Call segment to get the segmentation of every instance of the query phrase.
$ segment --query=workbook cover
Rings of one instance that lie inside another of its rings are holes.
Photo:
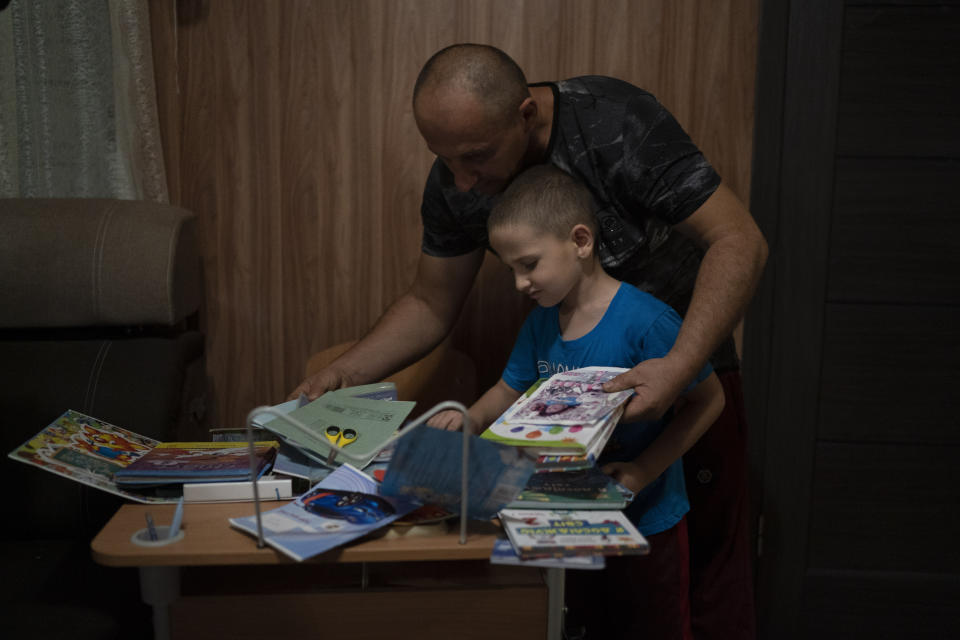
[[[298,448],[310,457],[329,466],[335,466],[345,461],[358,468],[363,468],[376,456],[384,445],[398,430],[414,406],[414,402],[380,400],[347,395],[341,391],[324,394],[312,402],[291,411],[287,415],[305,426],[306,432],[302,431],[285,419],[277,417],[263,423],[264,427],[281,438],[287,443]],[[332,451],[331,443],[343,448],[342,452]]]
[[[348,464],[343,464],[310,490],[288,505],[261,513],[264,542],[294,560],[301,561],[349,542],[387,525],[423,504],[408,497],[387,497],[380,494],[379,485],[374,479]],[[257,537],[256,515],[229,519],[231,526]]]
[[[126,490],[119,487],[114,479],[114,474],[132,464],[157,446],[160,442],[75,411],[70,409],[21,446],[8,454],[11,459],[26,463],[89,486],[142,503],[175,502],[177,497],[157,497]]]
[[[591,555],[643,555],[649,552],[649,543],[620,510],[560,510],[504,509],[499,514],[500,521],[518,555],[523,559]]]
[[[510,416],[517,415],[516,408],[529,402],[549,379],[541,379],[536,382],[509,408],[502,414],[479,436],[483,439],[502,444],[524,448],[538,456],[544,456],[553,461],[553,467],[559,469],[583,468],[590,465],[581,463],[596,460],[622,416],[625,405],[625,399],[597,421],[583,424],[541,424],[515,420]],[[569,456],[581,458],[580,464]]]

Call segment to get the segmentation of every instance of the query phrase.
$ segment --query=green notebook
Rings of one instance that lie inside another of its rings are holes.
[[[338,465],[346,461],[358,469],[366,466],[376,455],[391,436],[396,432],[415,405],[412,401],[391,401],[352,397],[336,392],[324,394],[312,402],[289,413],[290,417],[304,424],[311,433],[304,433],[279,417],[265,423],[264,427],[313,458],[326,464]],[[330,442],[325,433],[330,426],[337,426],[343,431],[350,429],[356,432],[356,439],[348,444],[331,460],[329,456],[331,451]]]

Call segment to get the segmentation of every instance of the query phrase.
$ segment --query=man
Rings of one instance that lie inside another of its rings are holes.
[[[730,337],[758,282],[768,252],[765,241],[745,207],[727,187],[669,113],[650,94],[612,78],[586,77],[528,86],[521,69],[506,54],[492,47],[468,44],[451,46],[434,54],[421,71],[414,88],[414,114],[420,133],[437,158],[428,177],[421,212],[424,224],[422,251],[414,283],[387,311],[364,338],[332,364],[304,381],[293,393],[315,397],[327,390],[381,379],[424,356],[450,332],[478,271],[487,247],[486,219],[495,198],[523,168],[548,161],[582,180],[592,191],[601,232],[600,252],[604,269],[671,304],[685,317],[674,347],[664,358],[645,361],[608,383],[608,392],[632,387],[636,391],[623,420],[660,419],[708,359],[712,362],[728,394],[724,414],[684,459],[690,502],[692,612],[694,633],[699,637],[740,638],[754,635],[746,498],[745,426],[742,420],[737,357]]]

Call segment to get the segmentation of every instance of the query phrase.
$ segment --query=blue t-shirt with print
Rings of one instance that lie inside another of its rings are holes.
[[[520,331],[502,378],[512,389],[523,392],[538,379],[563,371],[589,366],[631,367],[647,359],[664,357],[674,345],[682,320],[670,306],[626,283],[622,283],[599,323],[583,337],[568,341],[562,339],[559,324],[559,306],[535,308],[528,316]],[[624,512],[645,536],[661,532],[677,524],[689,509],[683,476],[682,461],[678,459],[652,483],[643,489]],[[616,461],[629,461],[639,455],[664,429],[672,414],[668,413],[662,420],[619,424],[602,454],[599,464]],[[692,388],[708,376],[712,370],[707,364],[687,390]]]

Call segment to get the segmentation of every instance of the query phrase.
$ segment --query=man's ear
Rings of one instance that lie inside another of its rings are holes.
[[[594,246],[594,238],[593,233],[587,225],[581,223],[574,226],[570,233],[570,239],[576,245],[578,257],[582,258],[589,257],[592,253]]]
[[[521,104],[518,109],[520,116],[524,124],[524,129],[529,130],[535,124],[539,108],[532,96],[528,96]]]

